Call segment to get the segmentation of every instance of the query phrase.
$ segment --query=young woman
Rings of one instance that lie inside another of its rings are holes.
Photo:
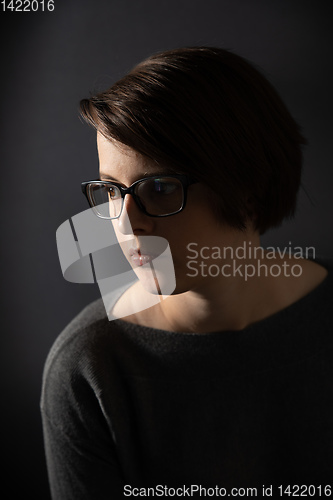
[[[138,278],[135,284],[113,292],[108,312],[100,299],[86,308],[62,333],[51,350],[45,368],[42,405],[46,452],[53,499],[104,499],[155,495],[205,495],[226,496],[254,487],[259,497],[269,488],[278,496],[284,487],[298,485],[308,489],[329,486],[333,467],[332,308],[333,285],[329,262],[318,263],[287,252],[264,252],[260,247],[260,235],[294,214],[301,175],[303,138],[298,127],[274,89],[255,67],[239,56],[219,48],[197,47],[167,51],[148,58],[106,91],[81,102],[81,115],[96,128],[101,179],[83,183],[83,190],[96,215],[111,222],[121,247]],[[152,265],[160,256],[155,242],[164,242],[172,257],[172,267]]]

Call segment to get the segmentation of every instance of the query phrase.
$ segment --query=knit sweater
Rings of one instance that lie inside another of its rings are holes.
[[[257,488],[257,496],[261,496],[263,487],[273,486],[275,496],[279,497],[279,486],[300,485],[322,487],[333,483],[333,276],[331,264],[326,263],[329,273],[325,280],[312,292],[287,308],[240,331],[226,331],[203,334],[170,332],[137,325],[121,320],[108,321],[101,299],[92,303],[74,319],[57,339],[49,354],[45,367],[41,404],[48,469],[53,500],[100,500],[152,494],[161,491],[187,496],[209,488],[224,488],[227,495],[234,488]]]

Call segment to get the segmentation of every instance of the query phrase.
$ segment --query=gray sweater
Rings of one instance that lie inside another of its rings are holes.
[[[326,486],[333,483],[333,267],[326,262],[329,273],[324,282],[307,296],[280,312],[241,331],[228,331],[205,334],[177,333],[133,325],[122,320],[108,321],[101,299],[89,305],[59,336],[49,354],[45,367],[41,404],[47,461],[53,500],[105,500],[125,498],[136,493],[169,492],[169,497],[179,487],[178,496],[188,496],[200,488],[225,488],[227,495],[234,488],[257,488],[257,497],[261,496],[263,486],[273,486],[275,497],[279,496],[279,486],[298,485]]]

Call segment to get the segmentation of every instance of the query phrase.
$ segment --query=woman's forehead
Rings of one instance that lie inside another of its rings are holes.
[[[133,181],[143,177],[162,174],[166,170],[150,159],[142,155],[133,149],[117,141],[108,139],[100,133],[97,134],[97,143],[100,168],[100,177],[112,179],[121,183],[127,183],[125,178],[130,178],[135,177]]]

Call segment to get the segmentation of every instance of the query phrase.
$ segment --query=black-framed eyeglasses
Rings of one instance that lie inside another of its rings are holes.
[[[186,175],[180,174],[174,174],[172,175],[162,175],[143,178],[138,180],[127,188],[114,181],[103,181],[99,180],[82,182],[81,185],[82,190],[95,214],[99,217],[105,219],[117,219],[121,214],[126,194],[132,195],[139,208],[147,215],[153,217],[164,217],[173,215],[182,211],[186,204],[188,186],[194,183],[199,182]]]

